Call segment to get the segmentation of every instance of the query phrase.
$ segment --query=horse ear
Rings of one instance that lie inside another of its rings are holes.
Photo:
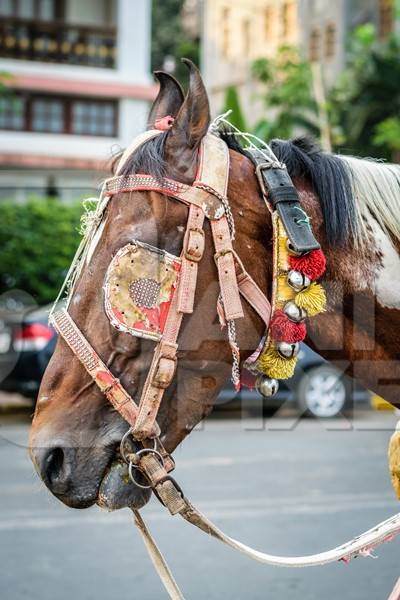
[[[184,94],[182,88],[176,79],[167,73],[162,71],[157,71],[153,73],[160,85],[159,91],[151,109],[148,119],[148,128],[150,129],[154,128],[156,120],[169,116],[176,117],[184,101]]]
[[[197,149],[202,139],[207,133],[211,120],[208,96],[199,70],[190,59],[182,59],[182,62],[189,68],[190,74],[190,82],[188,92],[184,101],[166,140],[166,146],[169,153],[183,152],[186,148],[192,151]]]

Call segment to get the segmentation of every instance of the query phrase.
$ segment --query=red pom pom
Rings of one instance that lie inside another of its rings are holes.
[[[322,276],[326,268],[326,259],[324,254],[321,249],[314,250],[304,255],[298,257],[290,255],[289,258],[289,262],[291,269],[302,272],[312,280],[315,280]]]
[[[306,336],[306,327],[305,323],[293,323],[282,310],[277,310],[272,317],[270,327],[271,335],[274,340],[278,342],[294,343],[303,341]]]

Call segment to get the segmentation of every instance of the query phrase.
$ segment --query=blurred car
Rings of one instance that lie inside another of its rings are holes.
[[[20,393],[27,397],[35,399],[39,388],[41,379],[55,347],[56,341],[56,335],[53,329],[48,326],[47,321],[50,306],[35,308],[23,313],[10,313],[0,314],[0,390]]]
[[[301,415],[323,418],[335,417],[341,413],[347,413],[352,407],[354,402],[369,401],[371,394],[345,376],[333,365],[327,362],[303,343],[299,355],[299,361],[293,378],[286,382],[281,382],[278,394],[272,398],[262,398],[257,391],[243,387],[237,394],[231,385],[226,385],[220,393],[216,403],[216,410],[237,409],[240,404],[242,409],[250,413],[270,411],[285,405],[296,406]],[[57,337],[53,329],[49,327],[47,322],[50,305],[39,309],[30,310],[21,317],[0,315],[0,389],[11,392],[17,392],[35,400],[39,388],[41,379],[55,347]]]
[[[346,376],[336,367],[324,359],[305,344],[301,344],[298,363],[293,378],[286,381],[281,381],[278,393],[273,398],[261,398],[256,390],[243,387],[239,393],[235,392],[232,386],[226,386],[220,393],[217,400],[218,410],[226,410],[226,408],[236,408],[239,402],[242,409],[250,414],[260,414],[260,409],[265,413],[279,408],[284,405],[292,408],[296,407],[300,415],[318,418],[331,418],[350,413],[355,403],[361,402],[368,403],[371,396],[370,392]]]

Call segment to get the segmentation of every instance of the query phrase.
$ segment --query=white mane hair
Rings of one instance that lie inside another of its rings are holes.
[[[348,165],[352,176],[353,191],[356,203],[362,215],[369,221],[371,215],[384,232],[395,239],[400,241],[400,165],[392,164],[370,159],[362,159],[343,155],[339,157]]]

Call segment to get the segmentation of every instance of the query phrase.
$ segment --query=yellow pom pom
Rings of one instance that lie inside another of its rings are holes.
[[[325,311],[326,309],[326,294],[324,288],[320,284],[313,282],[310,286],[297,294],[295,298],[295,304],[306,311],[308,316],[312,317]]]
[[[262,354],[259,360],[258,366],[263,373],[267,376],[274,379],[288,379],[293,376],[297,361],[297,357],[289,359],[283,358],[278,352],[274,346],[270,346],[265,353]]]

